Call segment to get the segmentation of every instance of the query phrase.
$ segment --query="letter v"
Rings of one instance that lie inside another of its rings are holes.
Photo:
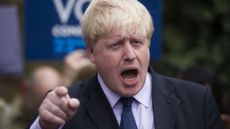
[[[65,8],[62,2],[62,0],[53,0],[53,2],[55,6],[60,19],[62,23],[65,23],[63,24],[67,23],[71,12],[72,11],[75,0],[67,0],[67,2]]]

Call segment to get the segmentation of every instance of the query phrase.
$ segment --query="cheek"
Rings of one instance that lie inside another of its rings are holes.
[[[114,71],[112,70],[116,69],[117,61],[116,62],[116,57],[112,56],[108,54],[104,54],[103,56],[97,56],[99,57],[94,59],[96,59],[95,62],[95,63],[98,68],[98,70],[103,71],[105,73],[114,73],[110,71]]]
[[[148,48],[147,53],[147,59],[149,63],[150,57],[150,52]]]
[[[147,67],[148,67],[150,59],[150,53],[151,52],[147,51],[146,59],[146,63]]]
[[[150,53],[149,49],[145,49],[147,48],[144,49],[140,51],[139,50],[138,56],[141,61],[141,63],[145,63],[146,64],[147,63],[148,65],[150,58]]]
[[[115,54],[105,53],[104,55],[103,53],[103,57],[102,55],[100,61],[101,61],[107,65],[112,66],[116,66],[118,64],[120,56],[118,55],[120,54]]]

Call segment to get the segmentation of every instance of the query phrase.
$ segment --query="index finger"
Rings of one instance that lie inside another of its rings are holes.
[[[54,90],[57,96],[62,97],[62,96],[66,96],[68,93],[68,89],[66,87],[62,86],[55,88]]]

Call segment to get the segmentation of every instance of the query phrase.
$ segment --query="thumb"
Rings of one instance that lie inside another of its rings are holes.
[[[80,106],[80,104],[79,100],[75,98],[71,98],[69,101],[68,105],[70,109],[75,110]]]

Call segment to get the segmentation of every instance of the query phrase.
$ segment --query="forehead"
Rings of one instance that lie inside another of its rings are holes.
[[[116,26],[114,27],[113,27],[104,32],[105,33],[100,36],[102,36],[111,37],[109,38],[115,37],[126,38],[131,37],[136,38],[134,37],[139,38],[147,38],[147,34],[145,33],[142,32],[144,31],[140,31],[140,29],[138,27],[132,26],[131,27],[127,26]]]
[[[138,41],[142,42],[146,44],[149,44],[149,41],[147,37],[145,36],[134,33],[126,33],[122,35],[119,31],[117,33],[117,31],[115,32],[108,33],[106,34],[101,36],[95,43],[96,44],[105,44],[112,43],[120,41]]]
[[[147,36],[145,35],[143,35],[134,31],[135,32],[125,32],[125,33],[121,31],[113,31],[109,33],[106,33],[99,38],[100,39],[105,39],[105,38],[113,40],[114,39],[137,39],[144,40],[146,39],[147,41]]]

